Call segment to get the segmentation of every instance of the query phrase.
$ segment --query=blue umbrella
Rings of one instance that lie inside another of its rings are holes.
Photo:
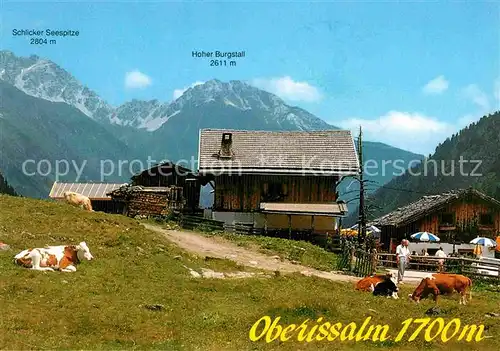
[[[419,232],[414,234],[413,235],[412,233],[411,238],[416,239],[420,241],[430,241],[439,242],[440,240],[440,238],[433,234],[428,232]]]
[[[483,237],[477,237],[470,242],[470,244],[480,245],[490,247],[494,247],[496,246],[496,242],[491,239]]]

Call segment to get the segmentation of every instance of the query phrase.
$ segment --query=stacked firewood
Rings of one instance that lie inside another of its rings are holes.
[[[170,211],[168,204],[168,193],[140,192],[135,192],[131,198],[128,203],[128,215],[133,217],[137,215],[144,215],[148,216],[155,215],[168,215]]]
[[[126,200],[130,199],[132,195],[144,189],[142,186],[134,186],[127,184],[126,184],[117,189],[116,189],[111,192],[107,194],[113,198],[124,200]]]
[[[114,199],[127,202],[127,211],[129,216],[134,217],[138,215],[143,215],[147,216],[156,215],[168,215],[173,209],[183,209],[186,200],[183,197],[183,188],[178,186],[166,187],[149,187],[125,185],[108,194]]]

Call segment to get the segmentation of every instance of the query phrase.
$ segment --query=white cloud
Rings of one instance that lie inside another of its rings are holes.
[[[498,100],[500,100],[500,78],[498,78],[495,80],[494,87],[494,97]]]
[[[476,84],[471,84],[469,85],[463,89],[463,93],[465,97],[469,99],[483,110],[483,112],[489,112],[490,108],[490,104],[489,100],[488,95],[481,90]]]
[[[295,81],[289,76],[285,76],[278,78],[264,79],[260,78],[252,80],[250,83],[259,88],[270,92],[284,99],[292,101],[297,101],[312,102],[319,101],[322,97],[322,95],[317,88],[306,82],[301,82]]]
[[[459,130],[463,129],[463,128],[467,127],[472,123],[479,121],[483,116],[482,114],[472,115],[473,114],[468,114],[458,119],[457,124]]]
[[[173,93],[173,99],[175,100],[181,96],[182,96],[184,92],[190,88],[194,87],[198,85],[204,84],[204,82],[198,81],[196,81],[196,82],[187,87],[182,88],[178,89],[175,89]]]
[[[447,81],[443,75],[441,75],[428,82],[423,88],[423,92],[426,94],[440,94],[447,90],[449,86],[449,82]]]
[[[422,114],[397,111],[389,111],[388,113],[375,119],[361,119],[353,118],[341,121],[339,125],[343,128],[352,130],[355,136],[358,134],[360,124],[362,128],[365,140],[377,140],[398,148],[426,155],[434,152],[436,146],[448,137],[459,130],[462,126],[442,122],[433,117],[426,116]]]
[[[342,121],[330,121],[331,124],[336,125],[342,128],[352,130],[353,134],[358,135],[360,125],[366,140],[379,141],[395,147],[425,155],[431,154],[434,152],[437,145],[474,122],[476,122],[485,115],[491,112],[490,108],[490,104],[492,97],[484,92],[475,84],[471,84],[462,89],[462,96],[470,100],[478,107],[475,112],[465,114],[452,122],[443,122],[436,118],[417,113],[398,111],[390,111],[384,115],[376,118],[371,119],[349,118]],[[494,95],[498,102],[497,106],[500,106],[500,77],[494,81]]]
[[[128,72],[126,73],[125,78],[125,87],[128,88],[134,89],[136,88],[141,89],[151,85],[152,81],[150,77],[143,73],[137,70],[133,70],[135,71]]]

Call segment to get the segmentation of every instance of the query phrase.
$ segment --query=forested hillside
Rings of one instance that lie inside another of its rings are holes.
[[[426,194],[435,194],[454,189],[470,187],[471,186],[500,200],[500,110],[480,119],[438,145],[434,154],[424,162],[408,171],[403,175],[394,179],[371,195],[368,201],[372,209],[369,214],[369,218],[374,218],[416,200]]]
[[[5,194],[17,196],[17,194],[13,188],[9,185],[7,181],[0,172],[0,194]]]

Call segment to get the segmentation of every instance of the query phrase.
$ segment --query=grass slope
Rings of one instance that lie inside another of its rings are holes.
[[[282,343],[250,342],[248,336],[251,326],[263,316],[281,317],[281,324],[300,324],[307,319],[312,321],[322,316],[325,321],[347,323],[354,321],[360,325],[374,308],[373,323],[388,324],[394,335],[406,318],[422,318],[432,305],[430,301],[415,306],[404,299],[396,301],[355,292],[352,285],[301,276],[284,276],[268,279],[222,280],[201,280],[190,278],[183,264],[192,268],[211,267],[220,271],[238,269],[232,263],[218,262],[215,268],[212,263],[182,252],[157,234],[147,231],[135,220],[117,215],[90,213],[59,203],[0,195],[0,240],[11,245],[12,251],[0,252],[0,310],[0,349],[130,349],[193,350],[244,350],[351,349],[378,349],[383,346],[393,350],[428,349],[495,350],[499,345],[497,338],[486,339],[479,343],[456,342],[427,344],[420,335],[414,342],[396,343],[389,341],[383,343],[327,341],[304,343],[290,341]],[[49,244],[74,243],[86,240],[96,260],[82,263],[76,273],[36,272],[16,267],[12,262],[13,255],[24,248]],[[498,294],[475,291],[472,306],[459,307],[457,300],[443,299],[441,307],[449,312],[444,317],[446,321],[457,316],[464,323],[484,323],[488,329],[486,334],[496,337],[500,331],[498,319],[484,317],[485,313],[498,310],[499,302]],[[164,311],[153,311],[143,308],[143,304],[164,304]],[[410,286],[401,291],[402,296],[409,292]]]

